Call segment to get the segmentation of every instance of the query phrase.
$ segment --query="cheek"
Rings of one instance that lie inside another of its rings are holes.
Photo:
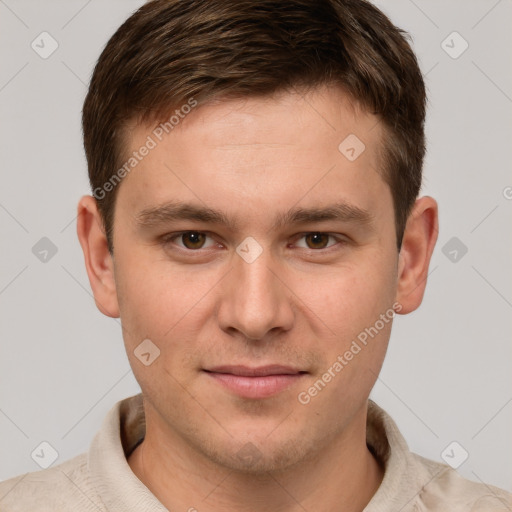
[[[365,328],[371,325],[392,306],[396,291],[396,278],[392,262],[383,261],[382,258],[373,258],[363,262],[356,263],[332,269],[327,272],[321,272],[306,274],[295,280],[297,294],[311,312],[334,334],[341,345],[350,340]]]
[[[203,288],[208,286],[208,280],[193,280],[187,273],[178,271],[167,262],[157,261],[144,262],[142,254],[139,258],[126,258],[116,265],[116,281],[122,320],[140,333],[149,332],[156,337],[164,337],[194,306],[204,294]]]
[[[370,268],[365,272],[350,272],[346,269],[338,274],[337,278],[326,279],[322,288],[310,288],[308,307],[317,314],[324,326],[323,336],[320,340],[322,345],[316,349],[322,352],[322,365],[307,388],[303,388],[299,403],[307,405],[308,414],[323,416],[326,421],[336,424],[341,420],[338,410],[355,410],[369,394],[374,385],[385,357],[392,326],[394,297],[392,272],[377,271],[375,266],[373,272]],[[304,291],[308,288],[304,282]]]
[[[194,351],[193,324],[199,322],[197,315],[202,313],[196,305],[201,296],[200,291],[189,286],[183,276],[176,273],[164,272],[155,265],[145,267],[139,263],[126,261],[123,270],[119,276],[120,288],[119,292],[122,297],[119,301],[125,348],[135,377],[142,389],[150,396],[166,396],[171,393],[175,396],[180,396],[180,382],[184,386],[182,371],[185,363],[190,357],[190,351]]]
[[[321,278],[317,275],[314,280],[301,280],[301,296],[308,297],[307,306],[319,318],[323,326],[322,347],[317,349],[323,352],[322,359],[323,363],[313,383],[313,387],[305,390],[304,400],[311,399],[312,410],[320,412],[336,403],[340,407],[356,407],[359,399],[368,395],[374,384],[383,362],[387,348],[392,325],[396,278],[391,256],[387,262],[381,257],[374,257],[350,266],[336,269]]]
[[[208,291],[213,289],[219,278],[215,272],[185,271],[178,271],[167,262],[152,261],[146,265],[142,264],[142,257],[138,258],[126,258],[117,263],[116,276],[124,341],[127,353],[137,380],[143,385],[150,388],[159,388],[158,382],[168,381],[172,387],[173,376],[180,381],[193,377],[189,372],[183,372],[184,368],[191,368],[197,365],[198,340],[206,322],[211,318],[212,304]],[[137,359],[138,347],[144,339],[149,339],[157,347],[158,357],[150,366],[145,366],[143,361]],[[159,378],[155,377],[158,371]]]

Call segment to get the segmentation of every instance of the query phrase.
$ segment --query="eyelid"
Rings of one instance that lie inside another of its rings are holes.
[[[313,252],[320,252],[324,251],[324,252],[337,245],[341,242],[342,243],[347,242],[346,238],[338,234],[328,232],[318,231],[308,231],[306,232],[300,233],[294,237],[295,241],[294,243],[308,235],[315,234],[325,235],[336,240],[336,243],[331,244],[324,248],[318,249],[314,249],[307,247],[300,247],[303,249]]]
[[[198,249],[190,249],[184,246],[179,245],[175,243],[175,240],[180,238],[183,235],[189,233],[199,233],[204,235],[213,240],[214,240],[209,231],[205,231],[193,230],[184,230],[184,231],[169,233],[161,237],[162,244],[166,245],[172,243],[176,246],[181,250],[192,253],[193,252],[199,252],[202,250],[209,249],[213,244],[207,247],[202,247]]]

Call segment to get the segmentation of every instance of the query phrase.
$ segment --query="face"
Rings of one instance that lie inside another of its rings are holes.
[[[128,139],[132,152],[147,143],[148,134],[156,144],[124,179],[118,191],[114,227],[114,265],[116,290],[128,358],[146,399],[147,424],[229,468],[258,470],[283,469],[314,455],[348,430],[364,408],[382,364],[390,334],[393,306],[397,297],[398,258],[391,191],[380,175],[382,128],[375,117],[360,110],[340,91],[324,88],[302,95],[285,93],[269,98],[232,100],[196,107],[167,134],[142,126],[133,126]]]

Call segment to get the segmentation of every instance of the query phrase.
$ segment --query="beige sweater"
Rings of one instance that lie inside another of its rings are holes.
[[[126,457],[144,436],[144,417],[141,394],[118,402],[107,415],[101,429],[93,440],[88,454],[83,454],[57,466],[42,471],[26,474],[0,483],[0,512],[166,512],[165,508],[134,474],[127,463]],[[392,419],[373,402],[369,400],[368,413],[367,443],[386,468],[383,482],[363,512],[512,512],[512,495],[495,487],[466,480],[448,466],[428,460],[410,452],[406,443]]]

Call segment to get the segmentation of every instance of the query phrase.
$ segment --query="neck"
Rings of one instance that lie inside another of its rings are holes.
[[[243,473],[218,465],[190,446],[181,438],[163,430],[152,415],[146,415],[146,435],[144,440],[129,457],[128,462],[133,472],[169,510],[193,510],[213,512],[230,510],[260,512],[271,510],[282,512],[292,512],[308,510],[358,512],[363,510],[377,490],[383,478],[383,470],[366,446],[366,408],[358,413],[349,426],[332,442],[322,450],[292,467],[278,472],[268,472],[261,474]]]

